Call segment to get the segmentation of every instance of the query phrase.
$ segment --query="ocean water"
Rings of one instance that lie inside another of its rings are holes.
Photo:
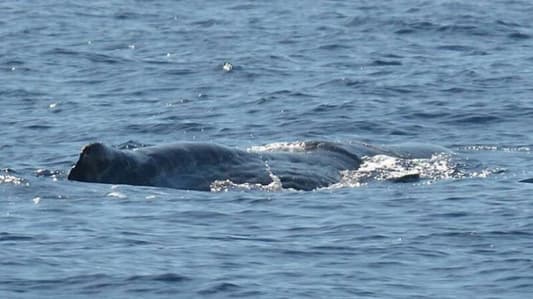
[[[236,298],[525,298],[533,292],[533,185],[518,181],[533,178],[533,5],[528,1],[317,1],[73,1],[4,1],[0,2],[0,214],[0,297],[5,298]],[[355,141],[381,145],[416,143],[447,147],[470,166],[466,175],[439,176],[416,182],[398,183],[376,180],[363,184],[340,183],[334,188],[305,191],[226,188],[206,192],[150,187],[72,182],[65,179],[84,145],[96,141],[115,146],[127,144],[154,145],[185,141],[214,143],[244,149],[308,140]]]

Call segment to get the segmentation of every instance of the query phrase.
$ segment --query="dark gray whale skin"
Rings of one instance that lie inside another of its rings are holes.
[[[345,144],[313,141],[304,143],[303,149],[295,152],[284,151],[270,152],[253,152],[225,147],[221,145],[201,143],[180,143],[140,148],[133,150],[120,150],[97,142],[85,146],[80,153],[79,159],[68,175],[69,180],[100,183],[151,186],[193,190],[209,191],[212,182],[219,180],[229,180],[237,184],[247,183],[267,185],[272,182],[272,173],[280,179],[283,187],[299,190],[310,190],[328,186],[339,181],[340,171],[357,169],[361,163],[361,157],[379,154],[385,154],[395,156],[405,156],[403,148],[388,150],[364,144]],[[421,150],[418,156],[422,156],[442,150],[430,148],[429,151]]]

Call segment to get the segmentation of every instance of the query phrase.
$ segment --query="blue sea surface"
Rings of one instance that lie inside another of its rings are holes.
[[[5,0],[0,3],[0,297],[5,298],[419,298],[526,298],[533,293],[533,185],[518,181],[533,178],[533,2],[517,0],[486,1],[416,0],[378,1],[131,1],[28,1]],[[382,181],[309,191],[227,190],[223,192],[203,192],[152,187],[71,182],[66,178],[83,145],[96,141],[115,146],[126,144],[155,145],[185,141],[214,143],[242,149],[282,142],[298,142],[307,140],[354,141],[380,145],[415,143],[444,146],[475,167],[468,175],[400,184]]]

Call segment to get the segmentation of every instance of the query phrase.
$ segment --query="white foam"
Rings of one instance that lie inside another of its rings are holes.
[[[372,181],[389,181],[400,180],[403,178],[418,177],[421,179],[432,181],[439,180],[461,178],[467,176],[467,174],[458,170],[456,163],[454,163],[450,155],[444,154],[434,155],[428,159],[405,159],[383,155],[378,155],[370,157],[363,157],[361,166],[356,170],[347,170],[341,171],[341,177],[339,182],[327,187],[332,188],[360,187],[367,184]],[[468,176],[476,175],[476,173],[468,174]]]
[[[225,192],[233,190],[250,191],[266,191],[271,192],[282,191],[283,187],[280,178],[273,174],[267,162],[265,162],[265,166],[267,171],[269,175],[272,180],[272,182],[266,185],[261,184],[257,183],[235,183],[230,180],[217,180],[211,183],[210,188],[210,192]]]
[[[274,143],[258,146],[253,146],[247,149],[248,152],[276,152],[280,151],[287,152],[301,152],[305,151],[305,147],[306,143],[304,142],[276,142],[278,143]]]

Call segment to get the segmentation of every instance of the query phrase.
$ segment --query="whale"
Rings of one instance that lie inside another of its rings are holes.
[[[355,170],[362,164],[362,157],[380,154],[406,158],[427,157],[436,152],[443,152],[443,148],[415,146],[415,151],[409,146],[385,148],[361,143],[351,143],[347,144],[324,141],[299,142],[297,147],[277,148],[259,151],[238,149],[216,144],[206,143],[183,142],[129,149],[119,149],[99,142],[88,144],[82,148],[78,160],[68,173],[68,180],[95,183],[149,186],[202,191],[210,191],[214,181],[230,181],[236,184],[251,184],[268,185],[277,177],[284,189],[302,190],[307,191],[329,186],[339,181],[342,170]],[[413,179],[413,175],[406,177],[409,181]]]

